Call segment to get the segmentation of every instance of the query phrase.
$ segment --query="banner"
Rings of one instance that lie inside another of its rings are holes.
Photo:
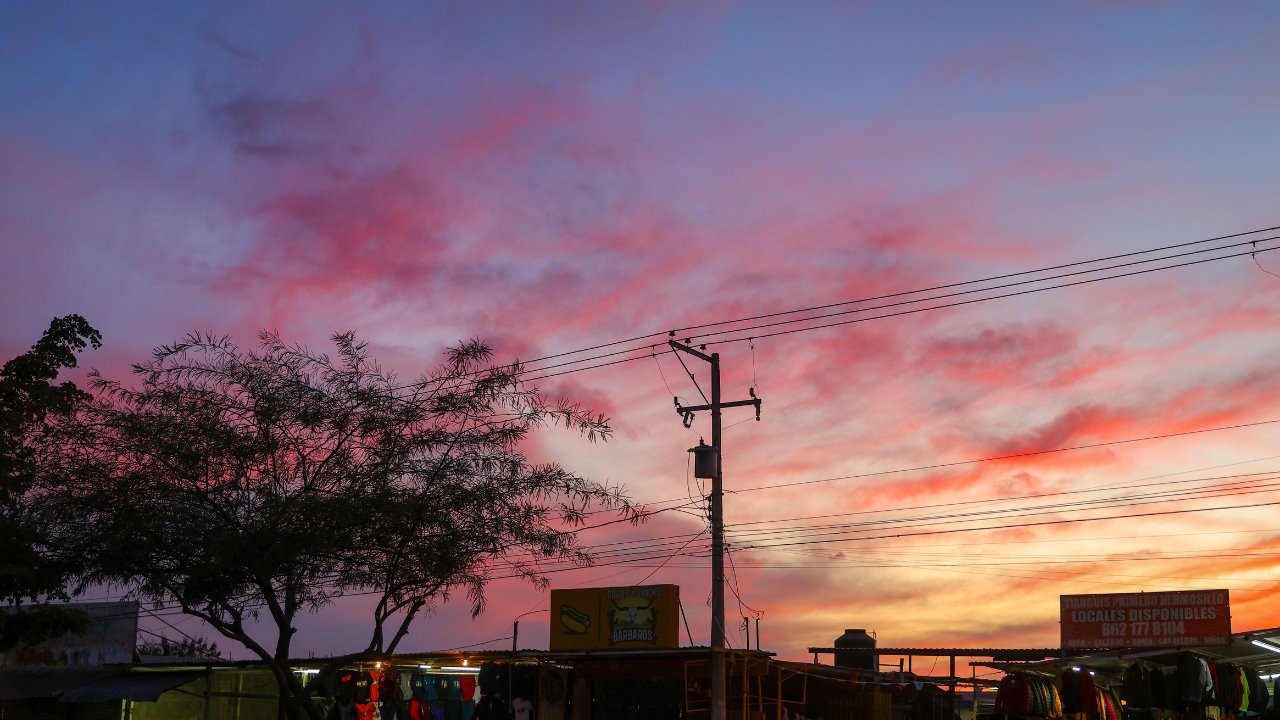
[[[33,665],[91,667],[107,664],[128,664],[133,662],[137,637],[139,603],[131,601],[86,603],[54,604],[58,607],[80,610],[90,616],[91,623],[85,634],[77,635],[68,633],[36,645],[20,647],[0,654],[0,666]],[[12,612],[12,608],[2,608],[0,612]]]
[[[632,587],[551,590],[550,651],[587,650],[677,648],[679,639],[679,606],[678,585],[653,585]]]
[[[1229,590],[1218,590],[1082,595],[1061,595],[1061,648],[1066,650],[1118,649],[1127,648],[1217,646],[1231,644]]]

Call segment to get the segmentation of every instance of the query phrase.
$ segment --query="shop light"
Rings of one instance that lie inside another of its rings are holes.
[[[429,670],[433,669],[434,666],[429,664],[423,665],[421,664],[417,667],[422,670]]]
[[[321,671],[318,669],[313,669],[307,668],[309,669],[303,669],[296,671],[308,675],[317,674]]]
[[[446,671],[472,673],[478,673],[480,669],[466,666],[442,666],[439,670]]]
[[[1280,646],[1259,640],[1251,640],[1252,644],[1278,654],[1280,654]]]

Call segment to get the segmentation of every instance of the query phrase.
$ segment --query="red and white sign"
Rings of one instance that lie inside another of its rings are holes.
[[[1061,648],[1066,650],[1114,649],[1125,648],[1214,646],[1227,645],[1231,642],[1229,590],[1217,590],[1081,595],[1061,595]]]

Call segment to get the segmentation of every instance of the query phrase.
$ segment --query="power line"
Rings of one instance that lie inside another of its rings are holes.
[[[972,527],[897,533],[851,538],[839,538],[824,540],[812,540],[753,545],[748,545],[744,549],[754,550],[764,548],[830,544],[845,542],[889,539],[960,533],[994,531],[1022,528],[1114,520],[1173,515],[1264,507],[1280,505],[1280,501],[1245,505],[1238,505],[1138,513],[1082,518],[1075,518],[991,526]]]
[[[825,537],[829,540],[860,539],[849,535],[880,529],[888,525],[896,525],[895,530],[931,527],[952,524],[965,524],[984,519],[1006,520],[1086,510],[1149,505],[1157,502],[1201,500],[1267,492],[1280,484],[1252,485],[1242,484],[1256,481],[1245,480],[1211,487],[1148,493],[1143,495],[1075,501],[1053,505],[1025,506],[978,512],[936,516],[915,516],[867,522],[834,525],[791,527],[780,529],[762,529],[734,533],[735,540],[758,543],[748,547],[765,547],[762,543],[788,539],[792,537]],[[702,533],[666,536],[605,543],[583,548],[594,555],[594,568],[616,563],[643,561],[654,553],[665,553],[679,544],[678,554]],[[1109,486],[1081,492],[1095,492],[1122,489],[1126,486]],[[505,559],[494,564],[498,567],[517,567]],[[1198,478],[1187,482],[1205,482],[1222,478]],[[1275,480],[1275,476],[1261,480]],[[998,498],[989,502],[1003,501]]]
[[[812,535],[823,530],[840,530],[845,533],[863,531],[895,523],[899,528],[937,526],[942,519],[954,523],[985,519],[999,514],[1003,520],[1062,512],[1096,509],[1104,503],[1111,503],[1108,507],[1126,507],[1173,499],[1200,500],[1265,492],[1280,485],[1276,483],[1261,485],[1242,485],[1240,480],[1233,483],[1205,488],[1179,489],[1118,498],[1103,498],[1048,505],[1023,506],[949,515],[911,516],[865,522],[789,527],[781,529],[762,528],[740,531],[740,527],[787,522],[791,520],[768,520],[742,523],[731,526],[735,538],[744,539],[783,535]],[[680,545],[702,533],[687,533],[595,544],[581,548],[598,560],[609,560],[644,555]],[[1052,494],[1062,495],[1123,489],[1130,486],[1105,486],[1098,488]],[[1038,497],[1024,496],[972,502],[996,503]],[[1207,482],[1223,478],[1198,478],[1181,482]],[[883,514],[900,510],[888,509],[869,513]],[[908,509],[927,509],[931,506],[916,506]],[[1279,475],[1261,479],[1274,481]]]
[[[913,547],[943,547],[947,548],[968,547],[981,547],[993,545],[1018,545],[1052,543],[1082,543],[1121,540],[1136,540],[1177,537],[1175,538],[1243,534],[1272,533],[1280,533],[1280,528],[1262,528],[1243,530],[1221,530],[1213,531],[1132,535],[1113,535],[1089,537],[1056,538],[1052,539],[1026,539],[964,543],[953,543],[929,545],[913,545]]]
[[[741,493],[785,488],[855,479],[862,479],[887,475],[949,468],[972,464],[992,462],[1081,450],[1208,433],[1213,432],[1262,426],[1280,423],[1280,418],[1247,423],[1186,431],[1153,435],[1057,448],[1037,450],[942,463],[824,478],[735,489],[730,493]],[[653,501],[645,505],[684,501],[684,497],[674,499]]]
[[[1196,468],[1142,478],[1128,483],[1111,484],[1076,490],[1018,496],[1008,496],[950,503],[935,504],[833,514],[829,515],[743,522],[734,525],[735,528],[800,520],[868,514],[882,514],[907,510],[930,509],[971,505],[993,504],[1046,497],[1130,489],[1141,486],[1133,484],[1153,480],[1159,480],[1189,473],[1211,470],[1274,459],[1276,457],[1266,457],[1243,461]],[[656,549],[664,546],[671,547],[690,537],[692,532],[671,535],[585,545],[584,550],[601,554],[611,554],[605,548]],[[1167,481],[1156,485],[1186,484],[1267,474],[1272,471],[1262,471],[1253,473],[1197,478],[1181,481]],[[1185,433],[1176,433],[1163,436],[1147,436],[1151,439],[1177,436]],[[695,502],[687,498],[683,507],[691,507]],[[1223,427],[1191,432],[1201,432],[1231,428]],[[1144,438],[1138,438],[1114,443],[1136,441]],[[1064,448],[1045,452],[1055,452],[1070,449]],[[1014,512],[1017,508],[1010,508],[1007,512]],[[981,462],[985,460],[966,461],[966,462]],[[666,540],[673,542],[658,542]]]
[[[1263,472],[1168,481],[1151,485],[1126,484],[1116,485],[1107,485],[1063,491],[935,504],[829,514],[740,522],[730,526],[736,528],[773,524],[790,523],[806,520],[863,515],[872,515],[911,510],[924,510],[1010,502],[1018,500],[1029,500],[1042,498],[1075,495],[1167,485],[1176,485],[1239,478],[1252,478],[1258,475],[1266,475],[1277,471],[1265,471]],[[1149,496],[1168,497],[1182,492],[1166,491],[1162,493],[1148,493]],[[1144,495],[1127,495],[1125,499],[1145,497]],[[1085,500],[1076,504],[1087,504],[1099,501]],[[1005,512],[1008,510],[991,510],[986,512]],[[1277,479],[1280,475],[1272,475],[1270,479]],[[810,525],[805,528],[823,527]],[[1235,480],[1236,484],[1245,481]],[[1058,507],[1072,505],[1068,503]]]
[[[795,314],[818,311],[855,304],[996,281],[1074,267],[1116,260],[1256,235],[1280,230],[1280,225],[1186,242],[1172,244],[1143,250],[1004,274],[978,279],[937,285],[929,287],[799,308],[795,309],[672,328],[667,331],[654,332],[622,340],[603,343],[584,348],[552,354],[524,361],[526,365],[611,347],[662,337],[669,332],[680,336],[687,331],[774,318]],[[1238,244],[1225,246],[1233,247]]]
[[[1280,246],[1245,252],[1112,275],[972,299],[922,307],[858,318],[760,334],[756,333],[737,337],[714,340],[703,340],[699,345],[726,345],[837,327],[864,322],[916,314],[923,312],[959,307],[987,301],[1021,296],[1035,293],[1179,268],[1278,250]],[[648,350],[656,345],[624,350],[547,367],[531,369],[530,372],[541,373],[523,379],[528,382],[556,377],[588,370],[614,366],[643,359],[649,356],[642,354],[611,361],[548,373],[543,371],[620,355]],[[691,341],[696,337],[707,338],[715,335],[751,332],[768,326],[754,326],[689,337]],[[855,310],[836,314],[831,316],[844,316],[865,310]],[[925,298],[914,302],[925,302],[933,298]]]
[[[833,537],[847,539],[864,539],[848,536],[852,534],[880,530],[892,525],[894,530],[909,528],[936,527],[950,525],[961,525],[989,519],[1004,520],[1096,510],[1143,506],[1167,502],[1178,494],[1172,494],[1131,502],[1116,502],[1112,500],[1094,501],[1095,507],[1078,507],[1074,504],[1051,506],[1046,510],[1019,512],[1010,511],[1001,517],[991,517],[992,513],[969,513],[955,516],[895,519],[874,522],[777,530],[760,530],[749,533],[733,533],[735,540],[765,541],[795,537]],[[1189,499],[1211,499],[1235,496],[1269,493],[1280,487],[1280,483],[1272,483],[1258,488],[1250,488],[1235,492],[1217,493]]]
[[[595,544],[584,546],[582,550],[595,553],[597,559],[615,559],[634,558],[650,551],[665,551],[692,537],[693,533],[680,534]],[[833,516],[841,516],[876,513],[880,514],[904,510],[937,508],[979,504],[990,504],[1042,497],[1128,489],[1136,485],[1115,484],[1072,491],[1064,491],[1060,493],[1044,493],[1035,495],[994,498],[961,502],[838,514]],[[1230,426],[1124,440],[1086,446],[1081,446],[1036,452],[1054,452],[1091,447],[1098,445],[1115,444],[1201,433],[1216,430],[1232,429],[1276,422],[1280,421],[1263,421],[1259,423]],[[1269,457],[1169,473],[1141,479],[1146,480],[1159,479],[1194,472],[1216,469],[1272,459]],[[824,516],[816,516],[812,518],[793,518],[769,520],[740,523],[736,527],[787,522],[804,519],[820,519]],[[1250,473],[1244,475],[1197,478],[1180,482],[1203,482],[1238,477],[1246,477],[1265,473]],[[1017,508],[1010,508],[1003,511],[1009,517],[1008,513],[1021,511]],[[691,507],[694,503],[685,498],[683,507]],[[983,459],[968,462],[981,462],[989,459]],[[1087,501],[1094,504],[1102,501]],[[1182,484],[1180,483],[1159,483],[1163,484]],[[509,560],[498,564],[508,564]],[[1021,509],[1024,513],[1026,508]],[[671,542],[660,542],[666,540]]]
[[[739,333],[750,330],[763,329],[798,323],[843,316],[855,313],[898,307],[926,301],[939,300],[1033,284],[1139,265],[1249,245],[1250,241],[1220,247],[1203,249],[1146,260],[1117,264],[1089,270],[1082,270],[1039,278],[938,295],[922,299],[902,301],[791,320],[787,320],[756,325],[745,328],[728,329],[691,336],[693,338],[707,338],[727,334]],[[1033,289],[1033,292],[1122,277],[1184,266],[1184,263],[1155,268],[1151,268],[1133,273],[1126,273],[1078,282]],[[1278,249],[1269,248],[1261,251],[1255,250],[1238,254],[1205,259],[1186,264],[1195,264],[1233,257],[1238,257]],[[1025,294],[1019,292],[980,299],[985,300]],[[1278,240],[1280,236],[1262,238],[1262,242]],[[771,337],[770,333],[755,337]],[[840,305],[847,305],[857,301],[851,301]],[[1033,273],[1044,271],[1029,271]]]
[[[674,328],[668,332],[681,336],[686,330],[718,327],[851,305],[1003,280],[1143,255],[1280,230],[1280,225],[1202,240],[1173,244],[1145,250],[954,283],[746,317]],[[1249,251],[1151,268],[970,300],[803,328],[713,341],[718,344],[747,341],[808,330],[814,330],[873,319],[878,319],[1008,297],[1177,268],[1271,251],[1275,247],[1259,249],[1254,247]],[[659,337],[663,333],[652,333],[632,338],[554,354],[523,362],[526,370],[537,374],[527,380],[538,380],[575,372],[626,363],[641,358],[633,357],[551,373],[546,371],[656,348],[657,344],[637,346],[531,369],[526,366],[552,359],[558,359],[596,350]],[[1182,257],[1278,240],[1280,235],[1187,252],[1106,266],[1016,283],[916,299],[881,307],[923,302],[1016,286],[1146,264],[1156,263]],[[764,328],[777,326],[779,322],[748,326],[689,336],[689,340],[727,334],[741,334]],[[867,311],[874,308],[862,308],[828,315],[787,321],[780,324],[808,322],[821,318]]]
[[[720,340],[706,341],[702,344],[729,344],[836,327],[873,320],[898,317],[930,311],[964,306],[987,301],[1021,296],[1051,290],[1134,276],[1154,272],[1184,267],[1276,250],[1280,248],[1268,248],[1251,252],[1244,252],[1160,267],[1122,273],[1114,275],[1070,282],[979,298],[899,311],[872,316],[766,333]],[[743,332],[761,328],[743,328]]]
[[[1278,482],[1261,485],[1242,485],[1238,482],[1219,486],[1149,493],[1144,495],[1074,501],[1055,505],[1026,506],[949,515],[913,516],[866,522],[829,525],[813,525],[772,529],[767,528],[733,532],[734,541],[760,543],[798,537],[832,537],[839,539],[860,539],[848,535],[880,529],[888,525],[897,525],[896,530],[968,523],[985,519],[1006,520],[1088,510],[1149,505],[1159,502],[1201,500],[1267,492],[1280,486]],[[635,559],[679,545],[682,552],[697,535],[679,535],[614,542],[586,548],[596,559],[597,563]],[[1081,492],[1094,492],[1117,489],[1105,487]],[[1204,482],[1219,478],[1202,478],[1185,482]],[[1276,475],[1263,480],[1276,480]],[[757,544],[748,548],[763,547]]]
[[[682,552],[694,541],[706,533],[706,528],[704,530],[684,544],[681,548],[672,553],[660,564],[651,572],[636,584],[642,585],[661,569],[673,558]]]

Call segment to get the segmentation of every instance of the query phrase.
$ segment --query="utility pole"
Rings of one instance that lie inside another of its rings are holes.
[[[676,411],[689,423],[694,412],[708,410],[712,412],[712,446],[714,450],[715,464],[710,501],[710,519],[712,539],[712,618],[711,633],[712,695],[711,720],[727,720],[726,697],[727,693],[725,664],[724,533],[723,506],[722,436],[721,408],[753,405],[756,410],[756,420],[760,419],[761,399],[755,396],[754,387],[751,391],[752,400],[721,403],[720,363],[718,353],[707,354],[673,339],[668,342],[673,350],[685,353],[709,363],[711,367],[711,400],[709,405],[682,406],[676,401]],[[705,345],[699,348],[705,350]]]
[[[528,611],[516,616],[513,622],[512,649],[513,653],[517,651],[519,619],[526,616],[538,613],[544,611],[539,609]]]

